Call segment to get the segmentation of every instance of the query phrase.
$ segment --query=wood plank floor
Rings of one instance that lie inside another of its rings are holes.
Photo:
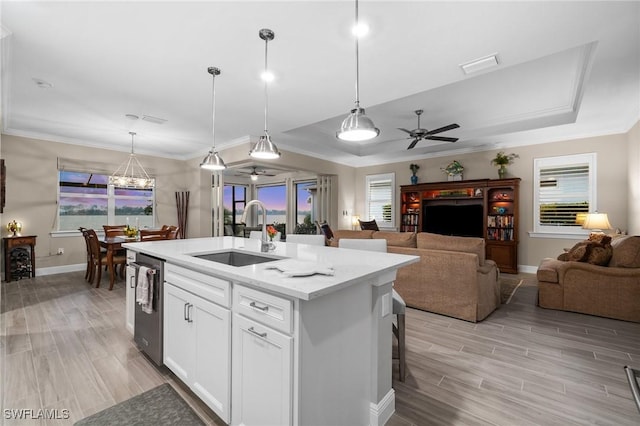
[[[388,424],[392,426],[429,425],[639,425],[640,416],[633,403],[623,369],[624,364],[640,368],[640,324],[543,309],[535,306],[537,288],[532,275],[522,275],[525,281],[508,304],[502,306],[483,322],[475,324],[408,308],[406,325],[408,375],[405,383],[397,381],[397,368],[394,364],[394,387],[396,391],[396,413]],[[90,288],[80,271],[1,284],[0,345],[1,425],[67,425],[168,381],[190,403],[207,424],[222,425],[221,421],[195,397],[165,368],[155,368],[136,348],[124,326],[124,285],[119,281],[111,292],[103,286],[98,289]],[[59,418],[68,409],[69,419],[12,420],[8,418],[4,409],[58,409]]]

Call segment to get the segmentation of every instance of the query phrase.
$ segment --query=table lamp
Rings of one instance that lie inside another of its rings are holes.
[[[604,234],[603,230],[612,228],[608,220],[608,217],[606,213],[599,213],[596,212],[587,214],[583,224],[581,228],[592,230],[591,234]]]

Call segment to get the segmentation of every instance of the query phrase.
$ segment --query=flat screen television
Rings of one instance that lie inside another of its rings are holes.
[[[431,205],[425,204],[423,207],[423,232],[427,232],[445,235],[479,237],[483,237],[483,205]]]

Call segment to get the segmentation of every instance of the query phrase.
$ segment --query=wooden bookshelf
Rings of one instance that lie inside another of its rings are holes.
[[[463,219],[451,215],[451,221],[441,232],[459,236],[466,232],[486,238],[486,257],[495,261],[502,272],[517,273],[518,216],[519,178],[493,180],[489,179],[427,183],[401,186],[400,207],[400,232],[422,232],[430,230],[431,226],[425,222],[425,209],[429,210],[431,206],[475,206],[473,212],[482,210],[482,217],[473,218],[473,227]]]

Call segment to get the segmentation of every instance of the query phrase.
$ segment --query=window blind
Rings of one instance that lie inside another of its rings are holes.
[[[373,179],[369,181],[368,188],[368,204],[369,220],[374,219],[378,222],[387,222],[390,227],[392,221],[391,208],[393,193],[391,179],[385,179],[375,180]]]
[[[589,201],[590,197],[589,186],[589,163],[562,166],[542,167],[539,170],[539,185],[538,189],[539,211],[539,224],[547,226],[582,226],[578,219],[580,213],[585,214],[589,212]]]

